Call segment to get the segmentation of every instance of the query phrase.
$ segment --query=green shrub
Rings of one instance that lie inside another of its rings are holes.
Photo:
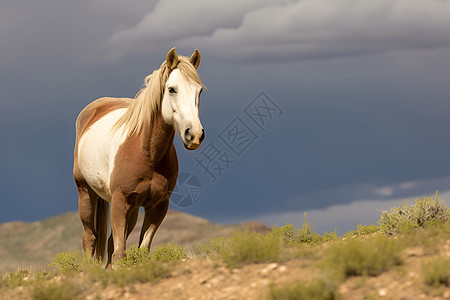
[[[205,256],[218,255],[229,250],[231,246],[231,239],[229,238],[219,237],[217,238],[210,238],[208,243],[206,244],[199,245],[198,248],[201,254]]]
[[[402,263],[401,254],[403,246],[399,241],[382,236],[378,236],[363,240],[357,239],[352,239],[335,243],[326,251],[324,259],[322,263],[324,267],[330,269],[337,276],[344,278],[356,275],[365,275],[376,276],[394,266]]]
[[[24,284],[25,281],[24,278],[30,276],[30,274],[28,270],[19,270],[16,272],[9,272],[4,276],[2,276],[1,280],[0,287],[3,286],[8,287],[13,289]]]
[[[437,287],[441,285],[449,287],[450,285],[450,257],[438,257],[438,258],[422,263],[422,270],[424,278],[426,284],[435,287]]]
[[[80,256],[78,251],[73,252],[62,252],[57,254],[53,260],[48,266],[55,266],[59,271],[63,273],[74,272],[79,272],[91,269],[92,268],[100,267],[101,262],[96,262],[92,259],[84,255]]]
[[[306,220],[306,213],[304,217],[304,222],[301,228],[295,228],[292,224],[288,223],[284,226],[280,227],[276,227],[276,224],[272,229],[272,234],[278,237],[282,241],[284,245],[290,246],[294,246],[300,244],[318,242],[324,240],[324,238],[312,230],[312,224],[310,225]]]
[[[414,230],[402,235],[401,239],[408,243],[408,247],[422,247],[424,254],[431,255],[436,254],[440,251],[442,243],[445,243],[450,235],[450,222],[444,222],[437,220],[435,221],[431,221],[426,223],[423,229],[419,230]]]
[[[383,211],[379,223],[382,231],[388,234],[397,234],[401,232],[406,232],[416,228],[423,227],[428,223],[433,222],[447,222],[450,218],[450,209],[448,209],[443,201],[443,199],[438,197],[438,191],[436,191],[435,197],[424,197],[420,200],[416,200],[415,204],[410,206],[406,200],[403,209],[401,205],[397,208],[392,208],[390,212]]]
[[[323,240],[326,241],[331,241],[338,240],[339,238],[339,236],[337,234],[337,229],[334,230],[336,231],[328,233],[326,230],[324,233]]]
[[[368,225],[364,225],[358,224],[357,227],[356,231],[351,231],[345,234],[344,237],[365,236],[364,235],[372,234],[376,232],[380,231],[380,227],[373,224]]]
[[[245,232],[235,232],[233,236],[230,240],[230,246],[228,250],[221,252],[221,256],[226,265],[231,268],[238,267],[245,264],[277,261],[279,259],[280,249],[279,240],[277,236],[270,234],[263,235],[255,232],[243,231]]]
[[[163,261],[172,261],[187,258],[187,255],[182,246],[178,246],[172,242],[170,242],[165,244],[163,243],[155,248],[151,255],[147,248],[138,248],[136,244],[126,250],[126,257],[122,259],[119,263],[119,265],[124,266],[132,266],[147,263],[152,260]]]
[[[21,286],[31,286],[34,282],[47,280],[52,278],[56,274],[53,272],[49,272],[45,271],[43,272],[37,271],[32,274],[29,270],[24,269],[14,272],[8,272],[4,274],[0,274],[0,289],[5,288],[14,289]]]
[[[332,300],[338,298],[337,291],[337,285],[333,283],[327,282],[327,283],[323,280],[318,280],[306,285],[302,283],[295,283],[287,284],[281,287],[277,287],[273,284],[270,285],[268,299],[271,300],[296,300],[300,299],[305,300]]]
[[[126,266],[131,266],[148,262],[151,260],[151,256],[147,248],[140,248],[136,245],[132,245],[129,249],[126,250],[126,257],[120,260],[118,264]]]
[[[183,248],[184,247],[178,246],[172,242],[170,242],[165,244],[163,243],[155,248],[152,253],[152,259],[159,261],[171,261],[183,259],[187,258],[187,255]]]

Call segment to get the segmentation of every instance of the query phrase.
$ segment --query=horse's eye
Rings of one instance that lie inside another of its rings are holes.
[[[175,89],[173,87],[169,87],[168,89],[169,93],[176,93]]]

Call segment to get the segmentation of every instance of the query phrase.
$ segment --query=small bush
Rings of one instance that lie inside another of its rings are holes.
[[[390,212],[383,211],[379,223],[382,231],[388,234],[397,234],[401,232],[406,232],[416,228],[424,227],[427,223],[436,221],[443,222],[450,220],[450,209],[448,209],[443,201],[443,199],[438,197],[438,191],[436,191],[435,197],[424,197],[420,200],[416,200],[415,204],[410,206],[406,200],[403,209],[401,205],[397,208],[392,208]]]
[[[172,242],[170,242],[165,244],[163,243],[155,248],[152,253],[152,259],[159,261],[171,261],[183,259],[187,258],[187,255],[183,247],[179,246],[178,246]]]
[[[301,228],[295,228],[292,224],[288,223],[285,226],[279,227],[274,226],[272,229],[272,234],[278,237],[282,241],[284,245],[290,246],[294,246],[300,244],[318,242],[324,240],[324,238],[312,230],[312,223],[311,225],[306,221],[306,217],[304,215],[304,222]]]
[[[448,287],[450,286],[450,257],[439,257],[427,262],[422,263],[422,270],[424,278],[426,284],[434,287],[438,287],[441,285]]]
[[[365,275],[376,276],[394,266],[402,263],[401,254],[403,247],[400,242],[383,236],[379,236],[364,240],[356,239],[352,239],[334,244],[326,251],[324,259],[322,263],[324,267],[330,269],[338,276],[345,278],[356,275]]]
[[[299,299],[310,300],[332,300],[338,298],[337,293],[337,285],[333,283],[327,283],[323,280],[318,280],[314,282],[307,285],[302,283],[290,284],[285,285],[282,287],[276,287],[274,284],[270,285],[268,299],[271,300],[295,300]]]
[[[351,231],[345,234],[344,237],[365,236],[364,235],[372,234],[376,232],[380,231],[380,227],[373,224],[368,225],[364,225],[358,224],[357,227],[356,231]]]
[[[245,232],[235,232],[233,236],[230,240],[230,247],[227,251],[223,251],[221,254],[222,259],[228,267],[232,268],[241,266],[245,264],[277,261],[279,259],[280,249],[279,241],[278,237],[272,234],[268,234],[264,235],[253,232],[243,231]]]
[[[229,250],[231,247],[231,243],[230,238],[219,237],[217,238],[210,238],[209,242],[206,244],[199,245],[198,248],[201,254],[205,256],[218,255]]]
[[[59,271],[63,273],[74,272],[80,272],[92,268],[99,267],[101,263],[99,262],[94,262],[94,260],[89,258],[86,255],[80,256],[77,250],[74,252],[62,252],[57,254],[53,260],[48,266],[53,266],[57,267]]]
[[[450,235],[450,222],[430,221],[425,224],[423,230],[414,230],[402,235],[401,239],[408,243],[408,247],[423,247],[424,253],[430,255],[439,253],[442,244],[445,243]]]
[[[337,229],[334,230],[336,231],[328,233],[327,231],[324,232],[323,241],[331,241],[338,240],[339,238],[339,236],[337,234]]]
[[[147,248],[140,248],[136,246],[138,245],[133,245],[128,249],[126,251],[126,257],[120,260],[118,264],[126,266],[131,266],[135,265],[149,262],[151,260],[151,256]]]
[[[9,272],[4,276],[2,276],[0,284],[0,287],[5,286],[13,289],[15,288],[23,285],[25,281],[24,278],[30,276],[30,274],[28,270],[19,270],[16,272]]]

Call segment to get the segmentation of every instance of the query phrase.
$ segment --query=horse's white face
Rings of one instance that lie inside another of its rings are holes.
[[[165,121],[173,126],[175,130],[181,137],[186,148],[190,150],[198,149],[205,136],[203,128],[199,118],[199,108],[200,94],[202,90],[201,86],[194,83],[192,84],[186,81],[178,69],[174,69],[171,73],[166,83],[165,88],[164,97],[162,101],[162,114]]]

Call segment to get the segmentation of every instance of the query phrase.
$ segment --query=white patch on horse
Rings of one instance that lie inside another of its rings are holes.
[[[110,186],[110,177],[114,167],[114,162],[116,154],[120,146],[124,141],[126,137],[122,128],[118,129],[114,134],[110,134],[111,130],[116,122],[125,112],[127,108],[122,108],[114,111],[104,116],[92,125],[80,138],[78,150],[78,162],[80,171],[83,177],[94,191],[98,195],[103,199],[110,202],[112,197]]]
[[[199,118],[199,107],[198,103],[199,99],[199,95],[202,88],[199,84],[191,83],[184,79],[179,69],[175,69],[171,73],[165,85],[165,92],[162,104],[162,116],[167,123],[173,126],[175,130],[181,137],[184,143],[188,145],[195,143],[194,149],[200,145],[201,141],[195,140],[202,136],[203,128]]]

